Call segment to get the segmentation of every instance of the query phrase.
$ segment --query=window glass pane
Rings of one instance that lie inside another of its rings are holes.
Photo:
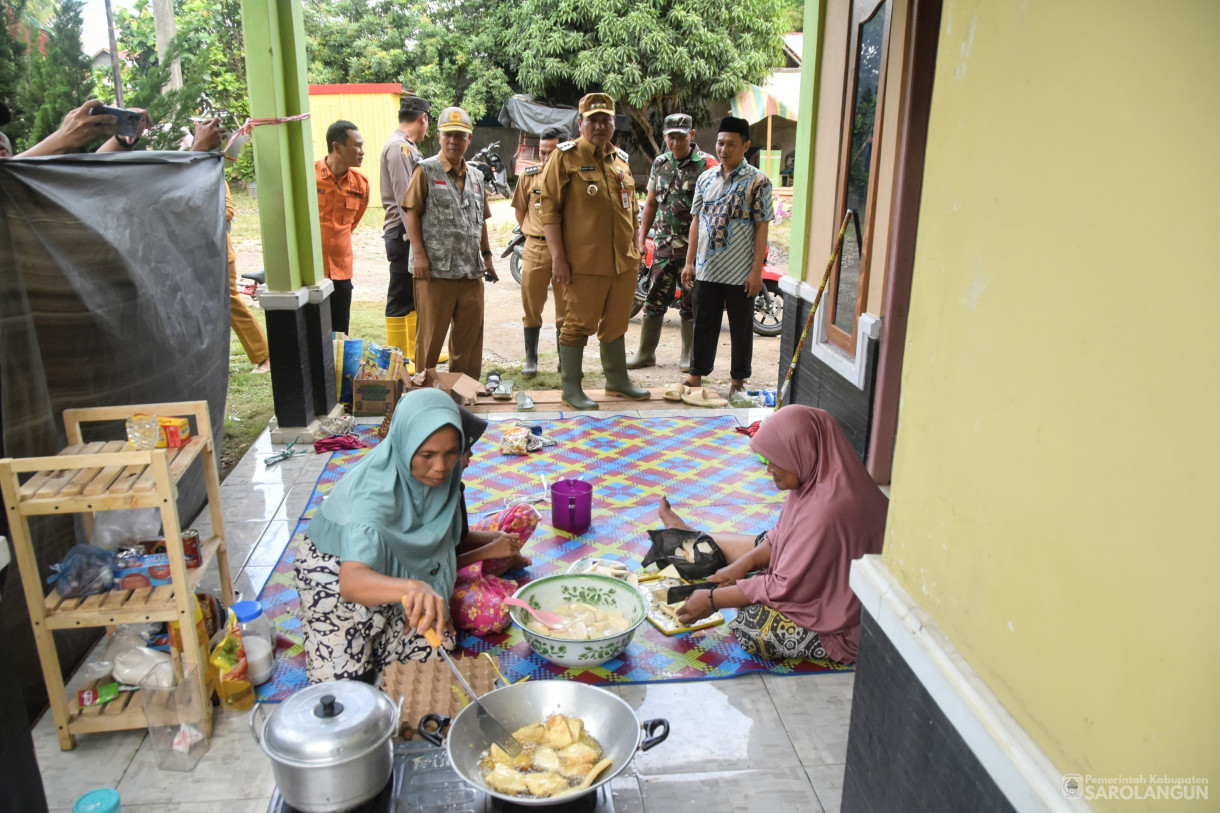
[[[885,2],[871,19],[861,26],[856,61],[857,84],[852,113],[852,133],[850,138],[846,206],[857,214],[849,225],[843,246],[833,324],[846,333],[853,333],[860,271],[860,219],[865,214],[869,185],[882,52],[889,2]]]

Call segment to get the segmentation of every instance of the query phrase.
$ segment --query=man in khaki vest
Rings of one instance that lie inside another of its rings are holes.
[[[590,93],[580,100],[580,138],[561,144],[543,169],[540,216],[552,262],[552,275],[557,286],[564,286],[566,313],[559,341],[563,403],[576,410],[597,410],[598,405],[584,393],[581,384],[584,348],[590,336],[598,334],[606,392],[637,400],[649,399],[650,391],[636,387],[627,375],[625,341],[640,260],[635,244],[638,204],[626,154],[611,144],[614,128],[614,100],[605,93]]]
[[[525,363],[522,369],[523,376],[532,377],[537,374],[539,337],[543,321],[543,311],[548,295],[548,287],[552,284],[551,255],[546,245],[545,234],[539,216],[541,205],[541,171],[560,141],[560,130],[552,127],[542,132],[539,139],[540,163],[525,170],[517,185],[512,202],[517,221],[527,239],[522,252],[521,295],[524,317]],[[562,289],[556,286],[554,295],[556,335],[557,341],[561,331],[565,313]]]
[[[450,372],[460,372],[477,379],[481,376],[484,325],[484,275],[493,282],[496,278],[485,221],[491,217],[480,173],[469,171],[464,156],[471,141],[473,129],[469,114],[458,107],[444,109],[438,121],[440,154],[421,161],[412,178],[405,198],[407,232],[412,246],[415,304],[418,317],[416,343],[418,376],[438,363],[445,337],[449,333]]]

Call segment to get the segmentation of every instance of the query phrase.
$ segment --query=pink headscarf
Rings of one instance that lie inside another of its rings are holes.
[[[830,658],[848,665],[856,660],[860,622],[860,603],[848,584],[850,562],[867,554],[881,552],[888,501],[864,467],[836,421],[824,410],[789,404],[764,421],[750,443],[751,449],[799,478],[800,486],[789,492],[776,525],[768,534],[771,550],[770,565],[764,573],[738,582],[738,586],[750,603],[760,603],[784,613],[797,625],[817,632]]]

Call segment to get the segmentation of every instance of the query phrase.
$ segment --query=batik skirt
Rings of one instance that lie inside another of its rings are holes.
[[[371,607],[343,600],[339,590],[340,558],[318,551],[307,537],[294,562],[294,575],[300,601],[307,674],[311,684],[329,680],[376,678],[390,663],[427,660],[434,650],[423,636],[407,628],[404,609],[398,604]],[[452,636],[447,630],[444,642],[445,649],[451,650],[456,646]]]

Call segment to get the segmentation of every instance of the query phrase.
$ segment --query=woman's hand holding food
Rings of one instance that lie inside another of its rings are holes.
[[[678,620],[685,625],[690,625],[710,615],[716,611],[712,608],[711,599],[711,591],[705,590],[696,590],[677,611]]]

